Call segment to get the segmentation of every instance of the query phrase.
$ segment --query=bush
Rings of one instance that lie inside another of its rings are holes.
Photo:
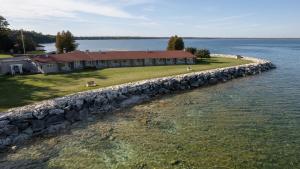
[[[210,51],[207,49],[199,49],[197,50],[195,55],[199,58],[210,58]]]
[[[188,47],[184,50],[194,55],[196,54],[197,50],[197,48],[192,47]]]

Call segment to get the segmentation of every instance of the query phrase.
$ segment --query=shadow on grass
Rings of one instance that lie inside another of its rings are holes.
[[[34,102],[52,98],[57,97],[58,90],[53,89],[53,88],[37,86],[33,85],[27,84],[12,77],[8,76],[0,76],[0,111],[14,107],[23,106]],[[38,94],[39,92],[44,93],[42,94]]]
[[[206,65],[217,64],[221,64],[228,63],[230,62],[219,61],[216,59],[210,58],[206,58],[204,59],[198,59],[196,60],[196,64],[201,65]]]
[[[81,70],[70,72],[64,72],[58,73],[44,74],[44,77],[51,76],[56,77],[60,77],[67,78],[73,80],[78,80],[84,78],[90,78],[103,79],[107,79],[108,78],[100,74],[100,71],[104,69],[83,69],[85,70]]]

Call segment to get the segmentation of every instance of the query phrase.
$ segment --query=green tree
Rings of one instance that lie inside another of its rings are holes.
[[[77,46],[78,46],[75,41],[75,39],[71,32],[69,31],[62,31],[61,33],[59,32],[57,33],[56,40],[56,45],[57,51],[58,53],[69,52],[76,50]]]
[[[37,45],[30,36],[28,36],[24,35],[23,37],[25,49],[27,51],[35,51]],[[21,34],[19,33],[14,41],[15,43],[14,47],[14,51],[18,53],[23,53],[23,47]]]
[[[195,57],[202,58],[210,58],[210,51],[207,49],[198,49],[195,54],[197,56]]]
[[[169,39],[167,50],[183,50],[184,48],[184,42],[182,38],[177,36],[177,35],[173,36]]]
[[[9,24],[6,19],[2,16],[0,16],[0,51],[5,52],[9,51],[13,46],[13,42],[9,35],[10,33],[10,29],[8,28]]]
[[[58,32],[56,36],[56,43],[55,46],[56,44],[57,53],[63,53],[63,52],[62,37],[60,32]]]
[[[197,48],[191,47],[187,47],[185,50],[190,53],[194,55],[196,54],[197,50]]]

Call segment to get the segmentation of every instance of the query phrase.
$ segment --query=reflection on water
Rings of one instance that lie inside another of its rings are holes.
[[[253,56],[260,56],[271,60],[277,65],[277,69],[260,75],[236,80],[227,83],[163,97],[155,100],[105,117],[86,124],[80,123],[75,126],[70,133],[52,138],[37,139],[32,143],[6,154],[0,154],[0,168],[123,168],[135,168],[139,169],[156,168],[266,168],[289,168],[300,168],[300,79],[299,73],[300,61],[300,40],[191,40],[187,42],[189,46],[206,47],[214,50],[218,53],[236,53]]]

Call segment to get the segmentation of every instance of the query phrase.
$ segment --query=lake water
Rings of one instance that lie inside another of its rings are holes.
[[[277,65],[278,69],[255,76],[234,80],[227,83],[162,97],[153,101],[124,110],[86,124],[81,123],[74,127],[70,133],[52,138],[38,139],[14,152],[6,154],[1,154],[0,168],[135,168],[140,169],[155,168],[261,168],[280,169],[284,168],[289,169],[300,168],[300,40],[282,39],[208,39],[204,40],[185,40],[186,46],[191,46],[210,49],[214,53],[240,54],[268,59]],[[167,40],[114,40],[92,41],[78,41],[80,50],[160,50],[165,49]],[[49,50],[51,45],[46,45]]]

